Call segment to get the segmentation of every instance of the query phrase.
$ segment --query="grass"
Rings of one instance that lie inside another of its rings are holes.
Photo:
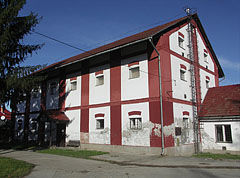
[[[95,156],[99,155],[108,154],[108,152],[95,151],[87,150],[75,150],[59,149],[45,149],[43,150],[39,150],[36,152],[41,153],[42,153],[58,155],[66,156],[71,157],[79,158],[90,159],[91,156]]]
[[[210,158],[215,160],[222,159],[227,159],[240,160],[240,155],[224,154],[220,154],[204,153],[200,153],[195,155],[194,156],[194,157],[201,158]]]
[[[29,174],[34,166],[35,165],[29,164],[31,163],[26,163],[26,162],[13,159],[12,158],[0,157],[0,178],[21,178]]]

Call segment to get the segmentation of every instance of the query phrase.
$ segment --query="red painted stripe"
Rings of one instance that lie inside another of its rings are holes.
[[[184,37],[184,35],[180,32],[178,32],[178,35],[182,37],[183,39]]]
[[[89,131],[89,109],[81,109],[81,118],[80,131],[83,132],[88,133]]]
[[[71,81],[77,80],[77,77],[74,77],[70,78],[70,82]]]
[[[96,73],[95,71],[95,76],[100,75],[98,74],[103,74],[103,71],[97,71]]]
[[[121,65],[120,54],[112,54],[111,58],[113,59],[117,59],[119,60],[111,61],[110,62],[110,104],[110,112],[111,122],[110,120],[111,130],[110,128],[111,135],[110,137],[111,145],[121,145],[122,143],[122,129],[121,122],[122,124],[121,117]]]
[[[81,103],[82,107],[84,105],[89,105],[89,74],[84,74],[86,75],[82,75],[81,82],[81,90],[82,88],[81,93]]]
[[[129,64],[128,63],[128,67],[130,67],[134,65],[139,65],[139,61],[135,61],[137,62],[133,62]]]
[[[95,118],[98,117],[104,117],[105,114],[101,113],[97,113],[99,114],[95,114]]]
[[[185,65],[181,64],[180,63],[180,68],[186,70],[187,69]]]
[[[188,115],[189,117],[189,112],[187,111],[183,111],[183,115]]]
[[[134,115],[141,115],[141,111],[130,111],[132,112],[128,112],[128,114],[129,116]]]

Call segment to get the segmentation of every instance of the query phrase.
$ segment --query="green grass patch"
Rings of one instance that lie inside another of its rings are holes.
[[[89,150],[76,150],[60,149],[46,149],[42,150],[39,150],[36,152],[41,153],[42,153],[58,155],[66,156],[71,157],[82,158],[86,159],[90,159],[91,156],[95,156],[99,155],[108,154],[108,152],[95,151]]]
[[[13,159],[12,158],[0,157],[0,178],[21,178],[29,174],[34,166],[35,165],[29,164],[31,163],[26,163],[26,162]]]
[[[240,160],[240,155],[224,154],[220,154],[204,153],[200,153],[192,156],[195,156],[193,157],[202,158],[210,158],[215,160],[220,159],[229,159]]]

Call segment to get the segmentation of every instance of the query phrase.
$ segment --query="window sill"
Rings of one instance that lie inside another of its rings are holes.
[[[226,144],[227,143],[232,144],[234,142],[227,141],[229,142],[225,141],[221,141],[223,142],[215,142],[218,143],[222,143]]]

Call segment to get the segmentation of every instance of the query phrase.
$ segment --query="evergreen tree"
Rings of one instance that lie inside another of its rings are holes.
[[[11,102],[11,107],[13,111],[16,111],[16,106],[17,102],[26,99],[26,94],[28,94],[34,86],[42,80],[42,77],[37,76],[32,74],[43,66],[30,66],[24,67],[20,65],[26,60],[26,58],[34,52],[40,49],[43,45],[34,45],[24,44],[23,39],[33,31],[35,26],[39,23],[40,19],[37,15],[32,12],[26,16],[19,16],[20,11],[26,3],[26,0],[0,0],[0,106],[5,106],[5,103]],[[12,118],[12,123],[16,122],[14,114]],[[12,128],[14,131],[14,124]]]

